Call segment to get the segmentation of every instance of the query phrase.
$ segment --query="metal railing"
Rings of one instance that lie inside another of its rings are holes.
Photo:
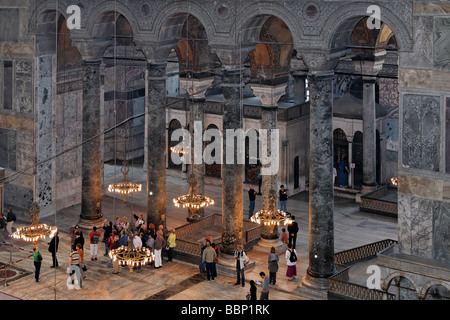
[[[329,292],[343,297],[359,300],[395,300],[396,296],[379,290],[373,289],[353,283],[349,282],[349,276],[348,272],[350,267],[347,265],[355,262],[370,258],[376,257],[377,253],[397,243],[397,241],[390,239],[380,241],[348,250],[335,254],[335,264],[338,271],[336,274],[329,278]]]
[[[179,227],[175,229],[177,235],[176,250],[187,254],[196,255],[200,256],[201,252],[200,246],[197,242],[191,241],[183,238],[187,237],[188,235],[196,233],[199,230],[205,228],[209,226],[220,225],[222,224],[222,216],[219,214],[212,214],[196,221]],[[260,238],[261,232],[261,226],[254,223],[248,221],[244,221],[243,229],[243,237],[244,245],[256,240]],[[221,241],[215,244],[220,246]]]

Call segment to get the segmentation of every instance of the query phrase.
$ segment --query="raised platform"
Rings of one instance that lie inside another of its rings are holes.
[[[397,217],[398,212],[397,188],[390,188],[386,186],[383,186],[371,192],[361,196],[360,211],[365,212],[370,212],[392,217]]]

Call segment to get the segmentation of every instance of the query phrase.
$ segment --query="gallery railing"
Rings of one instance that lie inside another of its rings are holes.
[[[370,289],[367,287],[349,282],[349,264],[362,260],[376,257],[377,253],[397,243],[397,241],[391,239],[387,239],[381,241],[344,251],[335,254],[335,262],[337,273],[329,278],[329,288],[328,293],[335,296],[339,296],[345,299],[368,300],[395,300],[396,296],[380,290]]]

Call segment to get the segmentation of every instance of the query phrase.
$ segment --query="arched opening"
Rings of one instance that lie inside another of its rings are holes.
[[[425,300],[443,300],[447,301],[450,300],[450,292],[445,286],[441,285],[432,285],[427,291],[426,295]]]
[[[336,184],[342,187],[348,187],[348,172],[350,169],[348,159],[349,161],[348,152],[348,141],[345,132],[341,129],[335,129],[333,132],[333,145],[334,167],[336,169],[337,175]]]
[[[218,178],[221,178],[221,164],[215,162],[211,164],[205,164],[205,175]],[[212,141],[205,141],[204,144],[204,148],[215,141],[216,137],[213,136],[211,140]],[[213,124],[210,124],[207,128],[206,130],[213,130],[211,129],[219,130],[217,126]],[[214,149],[211,153],[212,158],[216,157],[216,150]]]
[[[172,159],[171,154],[173,152],[172,149],[174,147],[182,141],[182,137],[181,136],[179,141],[171,141],[171,138],[174,131],[178,129],[182,129],[182,127],[181,122],[176,119],[174,119],[170,121],[168,129],[168,138],[169,136],[168,143],[168,148],[167,152],[168,156],[168,168],[170,169],[181,170],[182,168],[182,164],[175,164]],[[181,157],[181,152],[180,155]]]
[[[259,175],[261,168],[261,164],[259,156],[259,139],[256,140],[256,148],[249,143],[255,143],[255,141],[251,141],[249,134],[245,138],[245,181],[248,183],[259,183]],[[259,132],[255,129],[248,129],[254,132],[257,138],[259,136]]]
[[[298,189],[300,185],[299,186],[300,170],[299,156],[296,156],[294,159],[294,189]]]

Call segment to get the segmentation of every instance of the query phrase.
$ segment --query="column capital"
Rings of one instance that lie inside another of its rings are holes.
[[[112,44],[112,40],[100,40],[80,38],[72,37],[72,45],[76,47],[80,53],[84,62],[93,63],[97,63],[101,62],[104,53],[107,47]]]
[[[210,88],[214,80],[214,76],[207,76],[202,78],[190,77],[180,77],[180,89],[187,92],[190,98],[196,100],[205,99],[205,95],[206,91]]]
[[[254,46],[249,46],[241,48],[235,47],[211,47],[211,51],[217,55],[223,66],[223,69],[238,69],[243,68],[244,61],[245,61],[249,53],[254,50]]]
[[[363,80],[367,79],[369,81],[374,79],[382,68],[385,60],[386,54],[386,50],[385,49],[381,50],[365,50],[359,55],[353,58],[352,59],[356,71],[359,71],[363,77]]]
[[[263,107],[276,107],[278,102],[281,97],[286,94],[287,83],[284,83],[276,85],[272,85],[258,84],[255,83],[250,85],[253,92],[255,96],[259,98]]]
[[[135,40],[137,50],[142,52],[147,60],[148,63],[155,64],[162,64],[167,63],[167,59],[172,49],[172,46],[164,46],[157,42],[150,42],[138,40]]]
[[[329,50],[316,50],[318,51],[311,50],[306,51],[298,51],[297,57],[302,59],[309,71],[309,73],[333,73],[335,68],[339,61],[340,53],[336,54],[331,53]]]

